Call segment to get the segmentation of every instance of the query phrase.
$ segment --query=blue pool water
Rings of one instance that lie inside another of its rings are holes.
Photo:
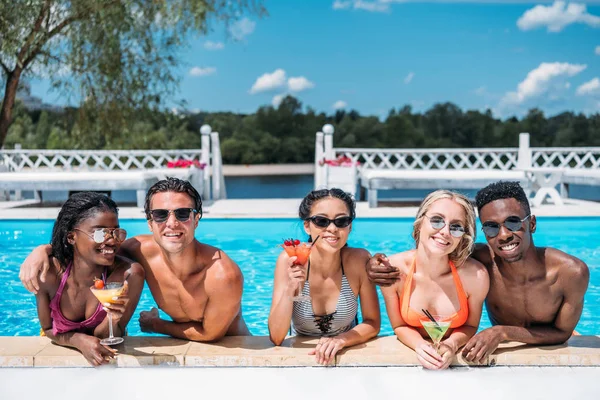
[[[280,251],[278,245],[284,237],[304,237],[299,221],[290,219],[276,220],[251,220],[247,219],[227,220],[208,219],[200,222],[195,235],[199,240],[221,248],[240,265],[245,278],[243,301],[243,313],[252,333],[256,335],[268,335],[267,320],[271,299],[273,273],[276,258]],[[34,296],[26,291],[18,279],[19,266],[26,256],[35,246],[49,242],[53,221],[0,220],[0,282],[4,283],[0,294],[0,336],[38,335],[39,329]],[[600,334],[600,322],[592,316],[600,314],[600,245],[595,235],[600,225],[600,218],[538,218],[538,229],[534,237],[536,245],[555,247],[579,257],[590,267],[591,277],[582,317],[577,329],[581,334]],[[399,219],[359,219],[355,221],[349,244],[355,247],[363,247],[372,252],[385,252],[389,254],[411,248],[413,244],[410,237],[412,218]],[[130,334],[141,335],[137,321],[140,311],[148,310],[156,305],[146,287],[136,311],[128,327]],[[149,233],[145,220],[121,220],[121,224],[131,235]],[[383,301],[380,297],[382,314],[382,334],[392,334]],[[484,310],[481,328],[489,328],[490,324]],[[477,241],[481,242],[485,238],[480,234]]]

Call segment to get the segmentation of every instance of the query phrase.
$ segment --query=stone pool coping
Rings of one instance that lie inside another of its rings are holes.
[[[117,367],[167,366],[190,367],[311,367],[318,366],[308,352],[317,342],[316,338],[297,337],[287,338],[281,347],[274,347],[266,336],[240,337],[227,337],[216,343],[197,343],[166,337],[139,336],[126,338],[125,344],[114,347],[119,350],[119,356],[110,363]],[[481,364],[469,363],[459,354],[452,365],[456,366],[600,366],[600,336],[573,336],[565,345],[534,347],[511,342],[501,344],[498,350]],[[0,337],[0,367],[91,367],[84,357],[76,350],[55,345],[46,337]],[[414,352],[399,342],[395,336],[383,336],[342,351],[336,356],[335,367],[351,367],[420,366]]]

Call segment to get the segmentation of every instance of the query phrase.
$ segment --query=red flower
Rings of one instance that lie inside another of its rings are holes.
[[[191,160],[179,159],[175,161],[169,161],[167,164],[167,168],[186,168],[195,167],[199,169],[203,169],[206,167],[206,163],[202,163],[198,160]]]

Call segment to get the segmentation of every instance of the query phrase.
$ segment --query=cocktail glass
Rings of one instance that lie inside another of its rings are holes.
[[[283,247],[286,252],[290,257],[294,256],[298,257],[294,263],[296,265],[303,265],[307,262],[314,242],[310,243],[303,242],[299,244],[294,246],[289,246],[283,245]],[[300,283],[298,289],[298,294],[292,297],[292,301],[303,302],[307,302],[311,301],[310,296],[304,295],[302,293],[303,283]]]
[[[445,334],[451,325],[451,321],[445,321],[446,317],[439,315],[431,315],[435,321],[432,320],[426,316],[421,316],[420,319],[421,324],[432,340],[435,349],[439,352],[440,343]]]
[[[105,284],[104,289],[96,289],[93,285],[90,289],[95,296],[101,304],[108,303],[112,303],[114,297],[120,296],[123,291],[124,287],[124,282],[112,282]],[[101,340],[100,343],[104,345],[116,345],[121,343],[125,340],[121,337],[115,337],[113,334],[113,327],[112,316],[111,312],[107,312],[109,320],[109,337]]]

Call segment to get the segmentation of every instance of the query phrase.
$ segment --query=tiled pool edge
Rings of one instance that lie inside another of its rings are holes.
[[[112,364],[119,367],[168,366],[191,367],[318,367],[308,352],[316,343],[316,339],[306,338],[288,338],[281,347],[273,347],[268,337],[228,337],[217,343],[212,344],[191,342],[165,337],[140,337],[127,337],[125,344],[117,347],[120,354]],[[600,366],[600,336],[574,336],[565,345],[538,347],[508,343],[504,344],[482,364],[477,365],[468,363],[459,355],[452,365],[460,366]],[[0,337],[0,367],[91,367],[77,350],[53,345],[48,338],[32,337]],[[382,336],[365,344],[341,351],[336,357],[335,367],[350,367],[415,366],[419,365],[414,352],[403,345],[393,336]]]

